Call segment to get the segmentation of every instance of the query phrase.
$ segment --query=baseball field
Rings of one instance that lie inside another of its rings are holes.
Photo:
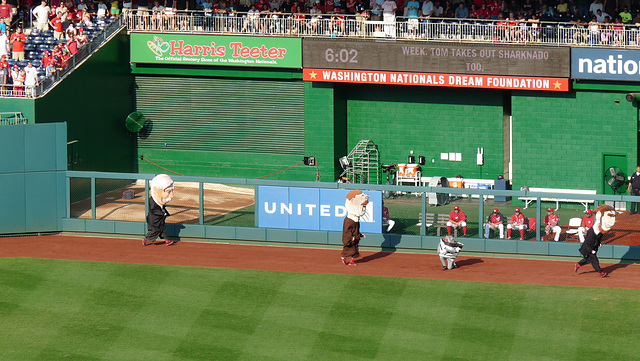
[[[575,259],[548,259],[503,258],[481,254],[460,254],[458,269],[443,272],[437,256],[431,252],[413,253],[365,251],[357,267],[342,266],[337,247],[315,248],[196,242],[180,242],[174,246],[142,246],[138,239],[55,236],[0,238],[0,328],[0,360],[450,360],[635,360],[640,351],[636,335],[640,293],[640,267],[635,264],[602,262],[610,277],[599,278],[589,264],[574,273]]]

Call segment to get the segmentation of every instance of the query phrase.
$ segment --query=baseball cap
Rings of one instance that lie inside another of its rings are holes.
[[[516,208],[515,211],[516,212],[520,213],[521,212],[520,208]]]
[[[552,208],[548,208],[548,212],[552,212],[555,210]]]
[[[498,213],[499,211],[499,209],[498,208],[494,208],[493,211],[494,213]]]
[[[593,211],[590,209],[588,209],[586,213],[589,214],[593,214]]]
[[[460,207],[456,205],[455,207],[454,205],[454,210],[459,210],[460,208]]]

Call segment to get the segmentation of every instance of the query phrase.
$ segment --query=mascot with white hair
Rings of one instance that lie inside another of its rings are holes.
[[[360,218],[366,213],[366,205],[368,204],[369,196],[360,190],[352,190],[347,194],[346,201],[347,215],[344,220],[343,225],[343,234],[342,238],[343,246],[342,255],[341,259],[344,264],[350,266],[355,266],[357,265],[354,260],[360,256],[359,251],[359,240],[366,237],[360,233]]]
[[[171,241],[167,239],[165,219],[170,215],[166,208],[166,204],[170,202],[173,198],[174,182],[171,177],[165,174],[160,174],[152,179],[150,185],[149,212],[146,218],[148,228],[148,232],[146,236],[142,241],[143,245],[153,244],[157,238],[164,239],[167,246],[173,245],[176,241]]]
[[[595,220],[592,228],[589,229],[586,235],[585,240],[582,244],[579,250],[583,258],[579,262],[575,264],[574,271],[577,272],[580,267],[588,263],[591,263],[595,271],[597,271],[602,278],[606,277],[608,273],[603,271],[600,267],[597,255],[598,250],[601,245],[602,236],[609,231],[615,224],[617,213],[613,207],[606,205],[601,205],[594,210],[595,216]]]

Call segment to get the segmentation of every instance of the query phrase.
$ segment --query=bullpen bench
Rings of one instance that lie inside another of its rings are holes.
[[[529,192],[552,193],[556,193],[576,195],[595,195],[597,192],[594,190],[586,190],[564,189],[542,188],[535,188],[531,187],[533,188],[529,188]],[[572,199],[557,197],[559,198],[540,197],[540,201],[555,202],[556,204],[555,210],[558,210],[560,202],[571,203],[578,203],[582,204],[585,208],[585,212],[586,212],[590,204],[594,203],[594,200],[590,199]],[[531,202],[537,201],[537,197],[533,197],[528,196],[524,197],[519,197],[519,199],[525,202],[525,210]]]
[[[449,214],[440,214],[426,213],[425,219],[426,217],[425,228],[432,227],[436,228],[437,232],[437,236],[441,236],[441,229],[444,228],[446,229],[448,220],[449,218]],[[453,227],[454,232],[454,236],[457,237],[458,235],[458,227]],[[422,212],[419,215],[419,223],[416,225],[419,226],[422,224]]]

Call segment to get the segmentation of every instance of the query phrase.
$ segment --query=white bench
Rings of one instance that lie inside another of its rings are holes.
[[[553,193],[558,193],[576,195],[594,195],[598,193],[594,190],[587,190],[565,189],[539,188],[535,188],[531,187],[528,192]],[[555,202],[556,204],[555,210],[558,210],[560,202],[581,203],[585,208],[585,213],[588,209],[588,205],[594,203],[594,200],[590,199],[577,199],[557,198],[541,197],[540,200],[542,201]],[[531,202],[537,201],[537,197],[530,197],[519,197],[520,200],[525,201],[525,210]]]

